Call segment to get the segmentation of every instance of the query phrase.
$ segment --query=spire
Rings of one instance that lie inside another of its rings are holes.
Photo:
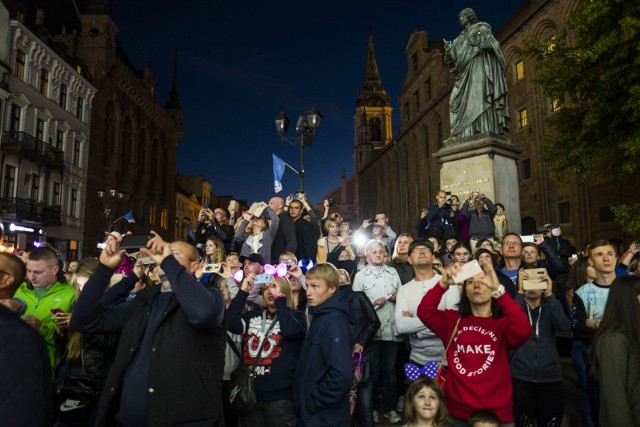
[[[169,95],[170,95],[169,100],[165,106],[165,108],[181,109],[179,102],[179,93],[177,87],[177,47],[174,56],[174,63],[172,81],[172,86]]]
[[[379,106],[390,105],[390,99],[383,87],[379,73],[375,54],[373,38],[372,34],[369,34],[368,45],[368,52],[362,89],[358,97],[357,106],[368,105],[370,106],[375,105]],[[371,103],[373,100],[374,104]]]

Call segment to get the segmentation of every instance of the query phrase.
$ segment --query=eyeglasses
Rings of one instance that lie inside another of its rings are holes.
[[[281,263],[290,264],[294,264],[295,262],[295,260],[291,258],[284,258],[280,260]]]
[[[217,216],[222,216],[225,215],[221,212],[214,212],[214,215]]]
[[[505,242],[502,242],[502,246],[522,246],[522,243],[515,241],[509,241]]]
[[[412,253],[415,252],[419,253],[420,254],[430,253],[431,251],[427,248],[416,248],[414,249],[413,249]]]

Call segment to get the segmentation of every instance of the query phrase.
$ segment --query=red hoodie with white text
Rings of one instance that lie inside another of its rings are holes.
[[[509,295],[505,294],[497,299],[503,311],[502,318],[468,316],[461,318],[457,332],[447,352],[448,371],[446,377],[445,395],[449,412],[453,417],[466,420],[475,409],[486,409],[494,412],[502,424],[513,423],[512,382],[508,357],[508,351],[518,347],[526,342],[531,334],[531,326],[521,307],[515,303]],[[418,307],[417,314],[421,321],[441,339],[446,348],[459,316],[458,310],[437,311],[437,307],[446,290],[439,285],[429,290]]]

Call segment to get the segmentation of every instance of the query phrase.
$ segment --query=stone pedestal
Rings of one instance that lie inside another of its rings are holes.
[[[503,139],[493,134],[479,134],[471,137],[445,141],[443,148],[433,155],[442,166],[440,173],[441,189],[459,196],[462,204],[469,192],[477,191],[485,194],[495,203],[502,203],[506,210],[505,214],[508,219],[511,231],[521,233],[521,227],[518,178],[516,162],[522,149]]]

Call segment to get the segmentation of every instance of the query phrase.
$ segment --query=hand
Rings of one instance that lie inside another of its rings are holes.
[[[16,313],[22,308],[22,304],[18,301],[14,299],[4,299],[0,300],[0,304],[1,304],[13,312]]]
[[[356,343],[353,347],[353,352],[356,353],[362,353],[362,352],[364,349],[362,345],[358,343]]]
[[[389,301],[395,302],[396,300],[397,294],[397,290],[396,292],[392,292],[389,298]]]
[[[53,319],[55,323],[58,328],[63,329],[67,328],[69,324],[71,316],[71,313],[67,313],[61,312],[61,313],[54,314]]]
[[[161,264],[164,259],[172,254],[170,244],[162,240],[162,238],[154,231],[149,232],[154,236],[147,243],[147,248],[141,248],[141,252],[146,256],[152,258],[157,265]]]
[[[119,245],[112,239],[108,239],[105,243],[105,247],[102,251],[100,255],[99,261],[104,265],[112,269],[117,268],[121,263],[126,253],[125,249],[119,249]]]
[[[287,197],[285,201],[285,203],[287,206],[291,204],[290,203],[294,200],[292,195],[291,195],[287,196]]]
[[[376,300],[375,300],[373,305],[376,306],[382,307],[387,301],[385,297],[381,297]]]
[[[267,286],[269,292],[274,298],[281,295],[284,295],[280,288],[280,285],[276,283],[268,283],[263,286]]]
[[[296,265],[294,266],[293,266],[289,269],[289,273],[299,279],[300,277],[304,275],[304,273],[300,267]]]
[[[640,250],[636,245],[640,242],[633,241],[635,242],[632,242],[629,248],[629,252],[630,252],[633,254],[635,254],[640,251]]]
[[[541,234],[534,234],[533,239],[534,237],[534,244],[539,245],[543,243],[544,241],[544,236]]]
[[[323,204],[325,211],[328,211],[329,209],[329,203],[328,199],[325,199],[323,202]]]
[[[368,228],[370,225],[370,221],[368,220],[364,220],[362,224],[363,229],[364,228]]]
[[[405,317],[413,317],[412,313],[409,311],[408,310],[404,310],[403,312],[402,310],[402,316]]]
[[[244,220],[249,221],[251,220],[252,216],[248,211],[244,211],[242,215]]]
[[[600,323],[601,322],[595,319],[587,319],[585,323],[586,323],[586,326],[593,329],[597,329],[599,327]]]
[[[41,321],[37,318],[36,317],[31,315],[27,315],[22,317],[22,320],[30,326],[34,328],[35,330],[39,330],[41,326]]]
[[[479,261],[484,273],[484,277],[477,279],[486,286],[492,291],[497,291],[501,285],[497,277],[497,275],[493,267],[493,263],[485,258]]]
[[[340,245],[344,246],[345,247],[349,246],[351,238],[350,236],[347,236],[340,241]]]
[[[250,273],[250,274],[246,276],[242,282],[241,287],[242,290],[248,293],[250,292],[253,287],[256,276],[254,273]]]
[[[523,282],[524,280],[529,278],[528,274],[525,270],[521,268],[518,273],[518,293],[524,294]]]
[[[266,203],[262,201],[263,202],[259,202],[258,205],[260,207],[264,209],[265,208],[268,206],[267,203]]]
[[[446,289],[451,285],[455,284],[453,277],[461,268],[460,264],[454,263],[446,268],[440,269],[440,273],[442,276],[440,283],[441,286]]]
[[[306,193],[302,192],[301,193],[297,193],[298,199],[300,201],[304,204],[307,202],[306,195]]]
[[[227,266],[226,262],[222,262],[221,264],[221,268],[217,273],[217,274],[226,279],[231,277],[231,272],[230,268],[227,268]]]

